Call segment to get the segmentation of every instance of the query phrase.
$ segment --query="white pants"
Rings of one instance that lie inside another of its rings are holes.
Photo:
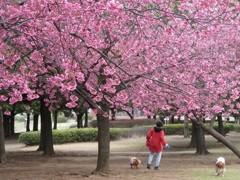
[[[159,167],[161,159],[162,153],[162,152],[157,153],[153,152],[150,152],[148,159],[148,164],[151,165],[153,158],[155,155],[156,153],[156,156],[155,167]]]

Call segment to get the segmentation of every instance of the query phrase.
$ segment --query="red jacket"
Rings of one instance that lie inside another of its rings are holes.
[[[150,142],[148,143],[147,143],[149,147],[149,150],[152,152],[157,152],[157,153],[162,151],[164,146],[166,146],[167,143],[165,139],[165,135],[163,129],[160,127],[153,127],[155,128],[151,128],[149,132],[147,133],[146,138],[147,142]]]

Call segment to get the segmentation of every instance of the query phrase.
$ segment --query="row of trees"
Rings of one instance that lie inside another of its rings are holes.
[[[5,136],[9,137],[15,134],[15,121],[19,119],[17,118],[16,120],[15,116],[21,114],[21,115],[25,114],[27,116],[23,119],[20,119],[20,121],[25,121],[25,129],[27,132],[30,131],[30,125],[31,115],[32,117],[33,122],[32,129],[34,131],[39,131],[40,104],[38,100],[35,100],[30,103],[24,104],[23,102],[15,104],[16,105],[10,106],[8,104],[7,108],[8,110],[3,114],[3,118],[4,132]],[[72,118],[75,113],[76,117],[77,127],[78,128],[88,127],[88,108],[87,108],[83,106],[77,108],[77,107],[73,109],[69,109],[63,106],[62,107],[61,109],[55,109],[51,111],[51,115],[53,124],[53,129],[57,129],[58,122],[59,122],[63,121],[61,117],[68,118]],[[6,108],[6,105],[5,108],[3,106],[3,112]]]
[[[80,104],[94,109],[97,116],[98,126],[98,157],[97,166],[94,172],[109,172],[109,118],[108,113],[110,109],[119,109],[128,110],[134,108],[138,108],[144,111],[146,115],[153,115],[159,110],[166,111],[173,109],[180,115],[185,115],[231,149],[240,158],[240,151],[212,128],[204,125],[201,120],[207,116],[213,119],[220,113],[227,115],[239,112],[240,105],[239,101],[239,16],[240,4],[234,0],[217,0],[213,1],[201,0],[171,0],[167,1],[159,0],[90,0],[86,1],[72,0],[27,0],[23,1],[3,0],[0,6],[0,71],[1,75],[0,88],[0,102],[2,106],[6,103],[12,105],[18,102],[38,99],[40,103],[41,123],[41,141],[39,149],[44,151],[48,156],[53,153],[50,110],[60,108],[60,104],[65,104],[69,108],[74,108]]]

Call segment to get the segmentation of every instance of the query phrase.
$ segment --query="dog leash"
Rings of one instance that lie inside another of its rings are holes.
[[[140,155],[139,154],[146,145],[144,144],[141,148],[137,153],[136,156]]]
[[[141,148],[136,154],[136,158],[145,146],[146,147],[145,143]],[[169,147],[169,148],[165,150],[174,150],[176,149],[170,146]]]

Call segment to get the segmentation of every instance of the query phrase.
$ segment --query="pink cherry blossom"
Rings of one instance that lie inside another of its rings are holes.
[[[4,111],[4,115],[11,115],[11,112],[9,111]]]
[[[30,106],[25,106],[26,111],[27,110],[30,110]]]
[[[60,99],[68,100],[66,106],[72,108],[76,106],[78,99],[90,98],[94,103],[103,101],[111,105],[128,109],[127,105],[130,101],[133,107],[143,109],[146,114],[151,114],[159,109],[168,110],[175,107],[179,114],[185,114],[195,110],[199,117],[201,113],[210,115],[228,110],[235,114],[235,101],[239,99],[239,64],[239,19],[236,15],[239,11],[240,4],[232,0],[221,0],[213,1],[199,0],[190,1],[184,0],[180,1],[177,7],[175,1],[171,0],[166,3],[162,0],[153,1],[145,0],[140,2],[136,0],[86,1],[79,3],[72,1],[62,1],[44,0],[28,1],[22,6],[7,5],[7,0],[3,0],[1,4],[1,18],[0,23],[5,23],[0,32],[0,61],[4,64],[0,68],[1,75],[0,88],[4,100],[8,100],[12,104],[22,100],[22,94],[27,94],[27,100],[33,100],[44,94],[48,96],[46,101],[49,105],[58,104]],[[173,12],[174,8],[178,8],[179,13]],[[152,10],[148,4],[153,4]],[[77,91],[79,95],[72,95]],[[10,38],[7,44],[6,37]]]
[[[75,102],[70,102],[66,104],[66,107],[71,108],[73,108],[77,106],[77,103]]]
[[[0,95],[0,101],[6,101],[8,98],[6,96],[2,95]]]
[[[75,95],[71,95],[70,98],[70,100],[74,102],[78,101],[78,97]]]

